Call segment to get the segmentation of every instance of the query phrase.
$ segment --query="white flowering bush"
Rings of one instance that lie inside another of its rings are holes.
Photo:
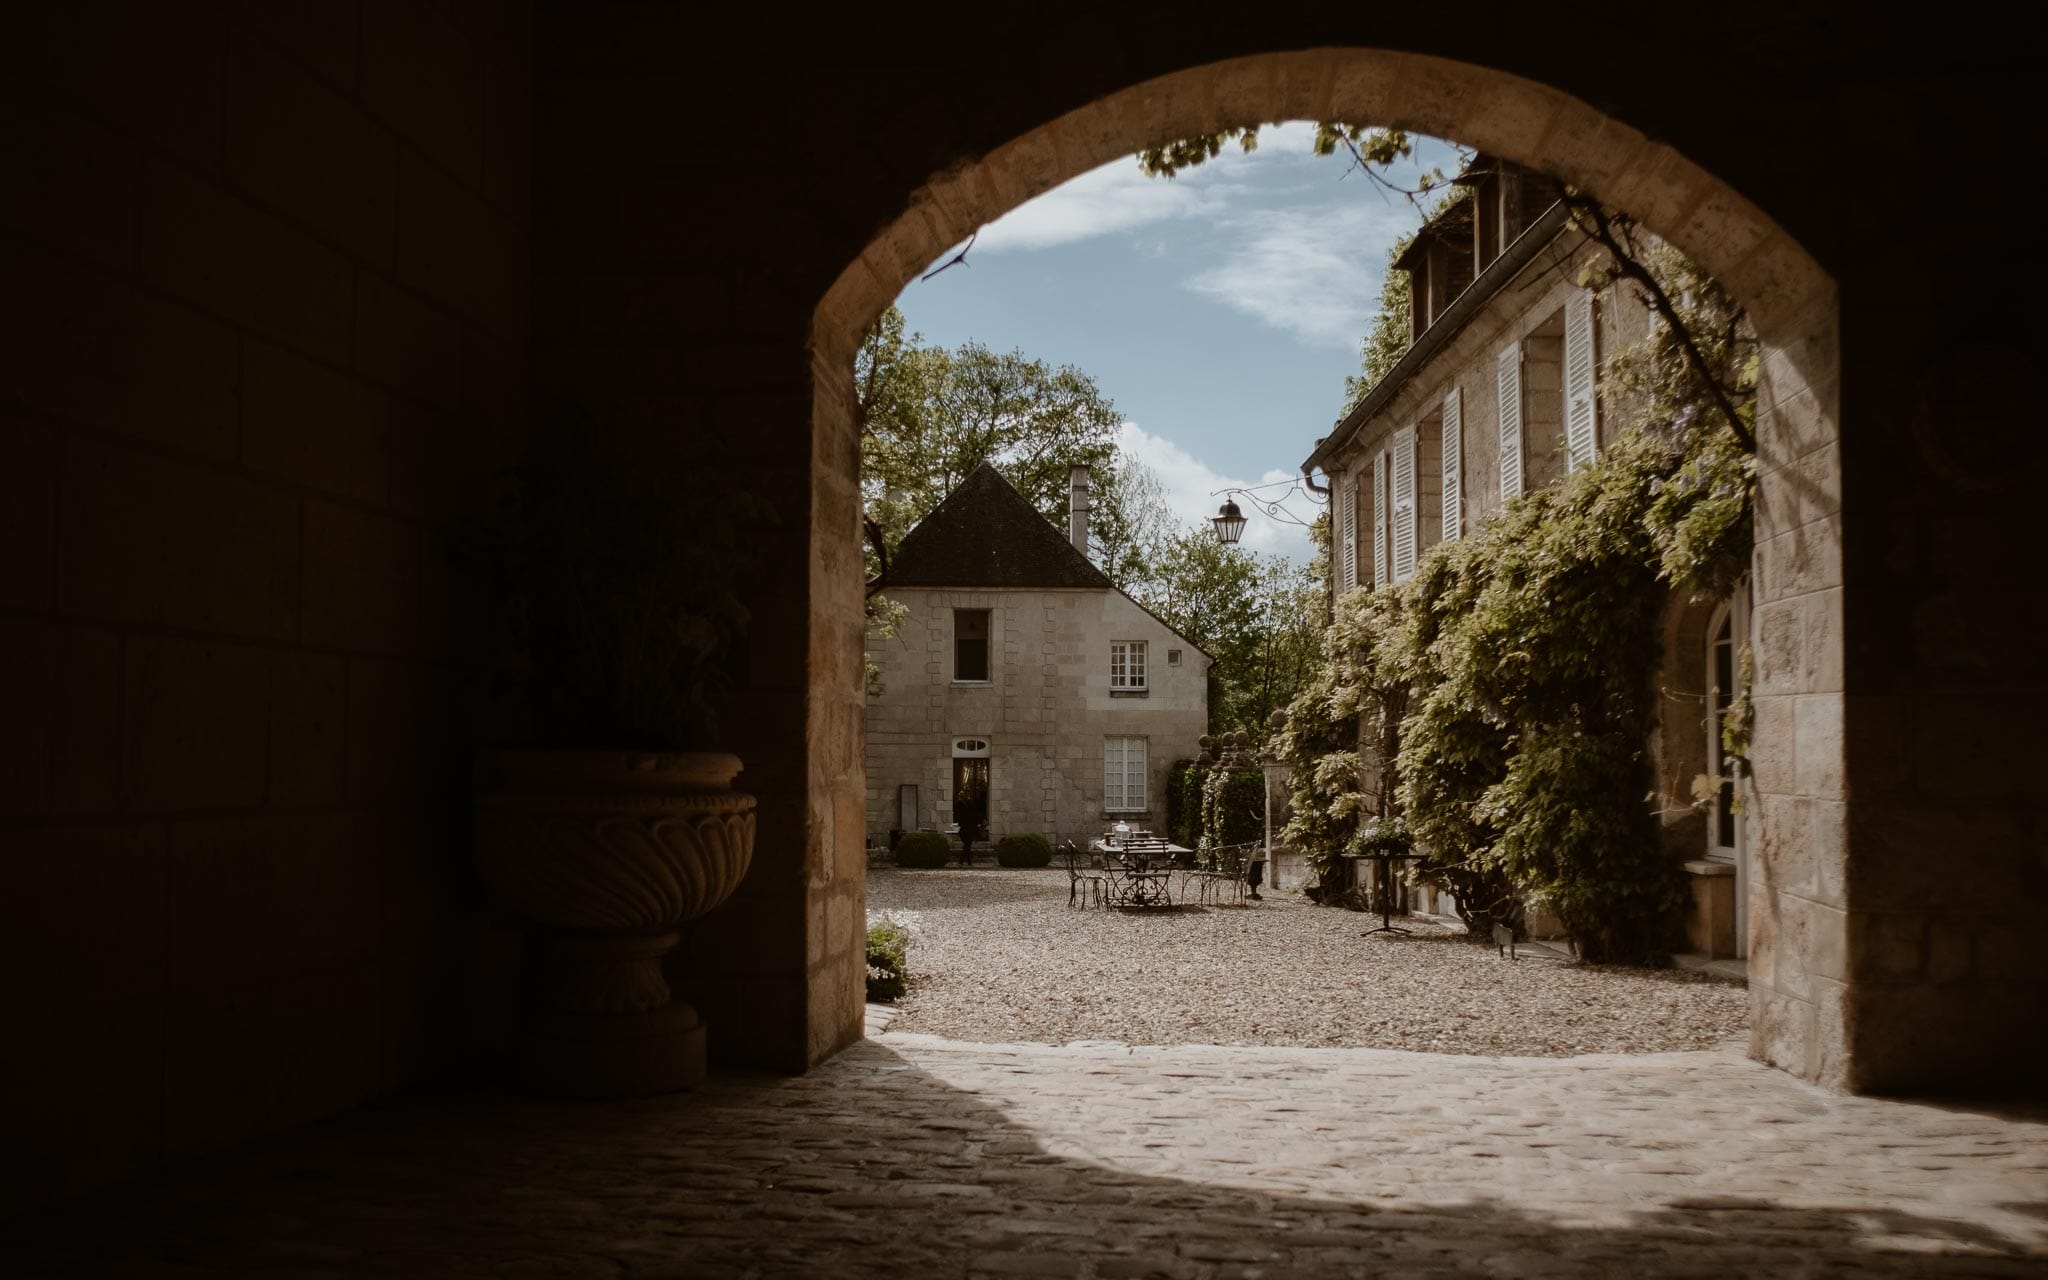
[[[874,1002],[893,1001],[906,993],[908,985],[907,954],[912,940],[921,929],[921,922],[915,913],[903,911],[870,911],[867,915],[867,1000]]]

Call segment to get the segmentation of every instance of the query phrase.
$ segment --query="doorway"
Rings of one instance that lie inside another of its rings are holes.
[[[987,827],[990,765],[988,757],[975,758],[956,758],[953,762],[953,814],[964,845],[975,841],[984,842],[988,839]]]

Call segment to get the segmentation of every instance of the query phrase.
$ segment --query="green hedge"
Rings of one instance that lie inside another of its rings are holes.
[[[895,863],[900,867],[924,869],[941,868],[953,855],[944,834],[930,831],[916,831],[904,834],[894,852]]]
[[[1034,833],[1015,833],[1001,837],[995,848],[997,863],[1002,866],[1027,868],[1048,866],[1053,855],[1050,844],[1044,835]]]
[[[1175,843],[1191,848],[1196,845],[1200,830],[1202,770],[1193,761],[1184,759],[1175,762],[1167,773],[1165,799],[1167,837]]]
[[[1225,774],[1212,770],[1205,783],[1206,797],[1203,833],[1211,846],[1232,845],[1259,841],[1263,834],[1265,794],[1263,772],[1257,769],[1231,771]]]

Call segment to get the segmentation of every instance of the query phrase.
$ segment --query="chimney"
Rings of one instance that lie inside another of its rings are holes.
[[[1087,466],[1075,466],[1070,469],[1070,541],[1085,558],[1090,555],[1090,528],[1089,524],[1091,473]]]

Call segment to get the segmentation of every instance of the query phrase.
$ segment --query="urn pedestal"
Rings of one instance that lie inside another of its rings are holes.
[[[477,858],[485,880],[508,905],[543,928],[535,1000],[528,1023],[524,1065],[530,1085],[548,1092],[598,1097],[635,1096],[693,1087],[705,1075],[705,1029],[694,1008],[673,999],[661,965],[680,939],[676,927],[720,905],[739,883],[751,861],[756,798],[730,789],[743,764],[735,755],[700,753],[657,755],[611,752],[506,752],[484,761],[478,796]]]

